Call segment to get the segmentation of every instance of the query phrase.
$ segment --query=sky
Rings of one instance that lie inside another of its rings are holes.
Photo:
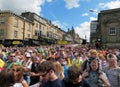
[[[89,43],[90,33],[90,22],[94,20],[97,20],[98,13],[103,10],[113,9],[118,8],[120,8],[120,0],[0,0],[0,9],[3,10],[10,10],[18,14],[22,14],[20,13],[29,11],[34,12],[39,15],[51,21],[52,21],[53,24],[58,26],[60,28],[65,31],[68,31],[68,27],[70,29],[72,29],[73,26],[75,30],[75,33],[78,33],[81,38],[85,39],[85,36],[87,40]],[[93,10],[93,12],[90,12],[90,10]]]

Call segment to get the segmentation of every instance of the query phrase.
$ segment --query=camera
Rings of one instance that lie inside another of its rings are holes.
[[[98,87],[105,87],[105,86],[100,78],[98,81]]]

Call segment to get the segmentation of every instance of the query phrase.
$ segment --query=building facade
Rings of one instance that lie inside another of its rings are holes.
[[[29,12],[25,12],[20,15],[18,15],[11,11],[2,11],[1,9],[0,14],[0,43],[1,43],[7,46],[16,45],[25,45],[40,44],[38,45],[43,44],[55,44],[58,42],[56,41],[62,40],[66,40],[68,39],[64,39],[69,36],[65,33],[68,33],[64,31],[60,28],[51,23],[52,22],[40,16],[35,13]],[[72,40],[74,40],[76,36],[75,35],[73,32],[71,35],[70,33],[70,38],[71,36]]]
[[[102,46],[102,47],[113,48],[119,48],[120,46],[120,37],[119,39],[120,35],[120,8],[117,9],[107,10],[105,10],[101,11],[98,15],[98,22],[99,24],[97,30],[97,35],[98,37],[96,38],[99,38],[101,42]]]
[[[30,21],[21,16],[18,15],[10,11],[0,11],[0,41],[5,41],[6,46],[7,45],[14,44],[12,45],[17,44],[23,44],[23,42],[25,39],[32,38],[33,34],[33,22]],[[7,44],[6,42],[7,40]]]
[[[94,44],[97,40],[98,41],[100,40],[98,39],[97,38],[96,30],[98,25],[98,21],[96,19],[95,21],[91,21],[90,26],[90,43]]]
[[[40,16],[35,13],[30,12],[29,12],[22,13],[22,16],[25,17],[33,22],[34,24],[35,34],[36,32],[35,37],[38,37],[39,40],[41,40],[41,42],[45,42],[44,41],[48,43],[53,43],[53,44],[57,43],[58,40],[62,40],[63,38],[64,33],[65,35],[65,31],[64,31],[60,28],[59,27],[54,25],[55,24],[51,24],[53,23],[47,19],[44,18]]]

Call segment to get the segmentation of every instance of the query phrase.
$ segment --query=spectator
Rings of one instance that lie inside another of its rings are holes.
[[[75,66],[81,67],[81,66],[83,62],[81,58],[80,57],[78,52],[77,52],[75,53],[74,54],[75,57],[72,61],[72,65],[77,65]]]
[[[10,52],[8,56],[8,61],[7,59],[5,68],[9,69],[12,68],[13,65],[16,64],[20,66],[21,66],[21,62],[20,61],[16,61],[18,60],[16,56],[15,52]]]
[[[117,66],[117,57],[113,54],[109,54],[107,57],[108,65],[109,66],[105,67],[104,71],[107,75],[111,85],[111,87],[120,87],[120,67]]]
[[[38,68],[39,72],[42,77],[42,79],[40,87],[63,87],[62,80],[61,82],[60,77],[59,79],[55,73],[54,66],[52,62],[50,61],[45,61],[41,63]]]
[[[0,57],[0,71],[4,69],[5,65],[5,63]]]
[[[8,56],[8,60],[6,62],[6,68],[11,68],[12,63],[19,63],[20,65],[20,62],[17,62],[15,53],[14,52],[10,52]]]
[[[53,63],[54,65],[55,72],[59,79],[60,77],[61,81],[64,77],[64,73],[63,68],[59,62],[57,61],[56,61]]]
[[[91,87],[104,87],[104,85],[108,87],[110,87],[110,85],[109,81],[108,81],[106,76],[105,73],[101,72],[99,69],[99,61],[96,59],[94,59],[90,61],[90,63],[89,68],[90,66],[89,70],[84,71],[83,76],[85,79],[86,77],[86,81],[87,79]]]
[[[82,67],[83,72],[84,71],[89,68],[89,63],[90,65],[91,60],[95,59],[99,60],[98,56],[98,52],[94,49],[92,49],[88,52],[90,52],[90,57],[88,59],[83,62]],[[103,70],[102,69],[102,66],[100,60],[99,62],[99,69]]]
[[[68,78],[65,78],[63,81],[66,87],[90,87],[90,86],[86,80],[82,78],[82,73],[79,67],[75,66],[71,66],[68,70]]]
[[[30,79],[30,75],[29,74],[31,67],[32,63],[31,58],[32,57],[30,53],[27,52],[25,55],[25,61],[24,59],[22,66],[23,64],[24,74],[23,72],[24,78],[28,83],[29,85]]]
[[[14,63],[13,62],[11,69],[13,70],[15,79],[15,85],[14,83],[13,87],[28,87],[28,82],[27,84],[26,80],[23,79],[23,70],[22,66],[18,65],[20,64]]]
[[[14,73],[12,70],[8,69],[5,69],[1,71],[0,74],[0,87],[8,87],[12,86],[15,82]]]
[[[39,73],[38,73],[37,69],[39,62],[39,56],[38,58],[35,54],[32,58],[32,62],[30,74],[30,85],[33,85],[39,82]]]

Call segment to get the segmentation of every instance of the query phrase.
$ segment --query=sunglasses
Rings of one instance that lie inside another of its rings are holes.
[[[11,69],[15,72],[19,72],[21,70],[17,69]]]
[[[12,56],[9,57],[16,57],[14,56],[10,55]]]

